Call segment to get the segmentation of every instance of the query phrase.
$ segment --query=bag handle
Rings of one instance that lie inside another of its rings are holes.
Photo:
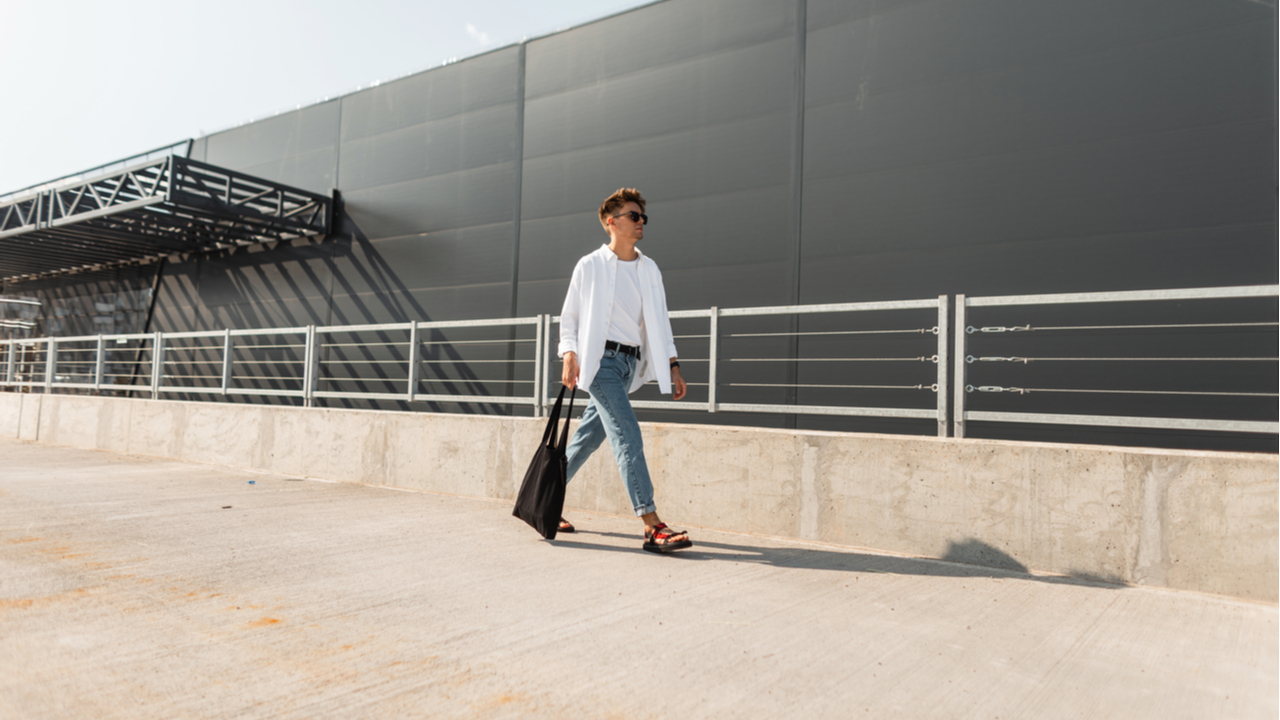
[[[558,445],[558,450],[564,452],[567,446],[567,442],[574,399],[576,396],[576,385],[571,394],[568,409],[565,415],[564,421],[564,425]],[[561,391],[561,397],[563,397],[563,385]]]
[[[556,401],[549,415],[542,440],[542,446],[551,447],[551,443],[554,439],[554,433],[557,427],[562,405],[564,393],[566,388],[562,385]]]

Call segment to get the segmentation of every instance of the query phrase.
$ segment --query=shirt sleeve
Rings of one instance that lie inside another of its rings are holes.
[[[654,300],[660,315],[662,324],[660,328],[663,332],[666,348],[666,353],[661,359],[665,361],[679,356],[675,344],[666,301],[665,288],[660,271],[655,264],[654,268],[658,281],[657,285],[658,291],[655,295]]]
[[[582,300],[582,293],[584,269],[584,261],[579,261],[573,272],[569,288],[561,311],[560,326],[560,339],[558,347],[558,356],[563,357],[568,351],[578,354],[578,333]]]

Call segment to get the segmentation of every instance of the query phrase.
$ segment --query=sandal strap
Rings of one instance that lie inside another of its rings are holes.
[[[662,540],[665,541],[673,537],[686,534],[686,531],[676,531],[672,530],[664,523],[660,523],[649,529],[647,528],[645,534],[647,540],[654,541]]]

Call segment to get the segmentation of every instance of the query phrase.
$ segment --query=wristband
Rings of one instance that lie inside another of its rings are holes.
[[[670,365],[670,369],[675,369],[680,367],[680,365],[678,361],[672,361]]]

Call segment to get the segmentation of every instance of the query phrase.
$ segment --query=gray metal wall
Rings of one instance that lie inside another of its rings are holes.
[[[1027,3],[1005,0],[858,3],[809,0],[805,106],[803,301],[904,296],[1111,290],[1276,281],[1275,9],[1257,3],[1078,0],[1067,3]]]
[[[339,239],[172,263],[164,273],[153,330],[498,317],[558,311],[574,261],[606,240],[594,216],[599,201],[619,186],[637,186],[647,195],[652,223],[642,248],[662,265],[672,309],[1069,291],[1092,291],[1276,283],[1276,10],[1262,3],[1191,0],[1078,0],[1063,4],[1012,0],[665,0],[610,18],[196,140],[195,158],[318,191],[340,190],[345,209]],[[929,433],[927,423],[647,414],[651,418]],[[729,381],[822,382],[831,371],[734,369]],[[814,341],[757,340],[738,349],[765,354],[853,350]],[[735,389],[721,401],[778,402],[795,398],[783,389]],[[1159,444],[1181,440],[1132,433],[1105,439]],[[739,325],[740,330],[788,330],[794,322],[758,322]],[[1100,439],[1092,430],[1053,431],[1054,439]],[[1002,436],[1047,437],[1040,428],[1000,428]],[[1223,439],[1224,446],[1254,447],[1254,439]],[[1247,347],[1257,336],[1223,339]]]

